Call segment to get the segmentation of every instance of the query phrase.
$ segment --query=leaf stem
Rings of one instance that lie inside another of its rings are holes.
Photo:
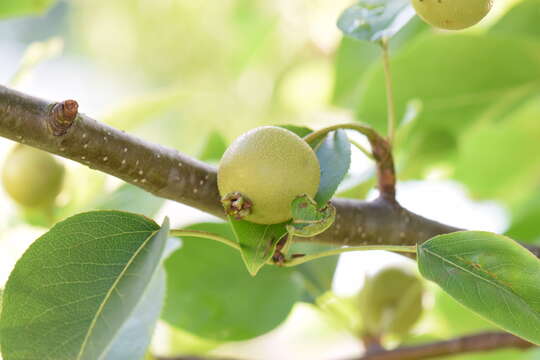
[[[356,141],[349,138],[349,142],[358,149],[367,157],[372,160],[374,160],[374,158],[371,152],[368,150],[361,144]]]
[[[345,247],[342,248],[334,249],[300,257],[294,258],[285,262],[282,266],[290,267],[299,265],[304,263],[310,261],[329,256],[337,255],[348,252],[358,251],[377,250],[381,250],[397,252],[412,253],[416,253],[416,245],[411,246],[397,245],[375,245],[371,246]]]
[[[391,72],[390,67],[389,52],[388,39],[383,38],[381,42],[383,55],[383,66],[385,77],[385,81],[387,100],[387,104],[388,138],[390,145],[392,145],[395,137],[396,121],[394,95]]]
[[[202,231],[190,230],[178,229],[174,229],[169,232],[169,236],[180,237],[191,237],[204,238],[220,242],[224,244],[237,250],[240,250],[240,245],[234,241],[231,240],[213,233]]]
[[[327,127],[313,132],[304,137],[304,139],[308,144],[312,144],[329,133],[336,130],[341,129],[345,129],[354,130],[366,136],[370,142],[378,137],[377,132],[372,128],[370,126],[358,123],[345,123],[341,124],[338,124]]]

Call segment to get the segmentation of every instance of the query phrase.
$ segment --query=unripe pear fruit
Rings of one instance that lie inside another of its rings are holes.
[[[2,179],[5,190],[9,194],[11,198],[24,207],[33,208],[51,205],[61,190],[64,176],[64,169],[63,165],[56,161],[53,156],[43,151],[23,145],[17,145],[7,156],[3,168]]]
[[[364,330],[368,335],[379,336],[389,334],[401,336],[406,335],[418,320],[423,310],[422,301],[422,284],[419,278],[398,267],[391,267],[382,270],[373,277],[366,280],[366,283],[359,296],[360,308],[364,322]]]
[[[291,218],[291,202],[299,195],[305,194],[314,197],[318,189],[320,180],[320,169],[318,160],[313,150],[303,139],[290,131],[279,127],[269,126],[264,126],[251,130],[237,138],[229,147],[220,161],[217,178],[219,191],[222,199],[226,199],[228,195],[235,193],[242,196],[242,204],[249,204],[249,214],[242,218],[248,221],[261,224],[274,224],[284,222]]]
[[[474,25],[484,18],[490,10],[492,6],[492,0],[412,0],[412,3],[418,15],[426,22],[438,28],[450,30],[458,30],[467,28]]]

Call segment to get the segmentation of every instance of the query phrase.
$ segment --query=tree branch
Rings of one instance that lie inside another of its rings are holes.
[[[418,360],[466,353],[490,351],[508,348],[527,349],[535,346],[535,345],[508,333],[496,332],[487,332],[484,333],[461,337],[445,341],[435,342],[421,345],[413,346],[400,347],[396,349],[387,351],[383,350],[379,351],[371,352],[363,356],[358,360]]]
[[[78,162],[91,168],[110,174],[160,197],[180,202],[221,218],[225,217],[218,192],[215,168],[172,149],[150,143],[108,126],[77,112],[76,102],[69,100],[59,103],[52,103],[0,86],[0,136],[41,149]],[[337,210],[336,220],[331,228],[316,237],[302,240],[349,246],[385,244],[396,245],[414,245],[437,235],[461,230],[422,217],[402,208],[399,204],[381,199],[370,202],[346,199],[335,199],[331,201]],[[529,247],[539,257],[540,247]]]
[[[478,352],[484,352],[512,348],[525,350],[536,346],[527,341],[508,333],[500,332],[487,332],[460,337],[444,341],[438,341],[421,345],[400,347],[393,350],[385,350],[379,345],[378,341],[370,342],[374,339],[368,339],[368,344],[372,345],[367,353],[357,360],[416,360]],[[220,360],[216,358],[203,358],[187,356],[174,356],[170,357],[154,356],[156,360]]]
[[[178,151],[150,143],[98,122],[78,112],[78,104],[71,99],[58,103],[52,103],[0,86],[0,136],[41,149],[74,161],[119,178],[158,196],[183,203],[219,217],[225,217],[217,188],[216,171],[213,167],[184,155]],[[333,244],[354,246],[383,244],[394,245],[414,245],[437,235],[456,231],[460,229],[433,221],[412,213],[395,202],[380,198],[371,202],[346,199],[331,200],[337,211],[336,221],[329,230],[316,237],[302,240]],[[417,346],[403,347],[389,351],[376,351],[364,356],[361,360],[425,359],[432,357],[468,352],[483,351],[512,347],[526,349],[533,345],[510,334],[502,333],[487,333]],[[536,256],[540,257],[540,247],[526,245]]]
[[[69,127],[64,124],[64,131],[57,131],[58,125],[66,122],[57,120],[63,116],[58,103],[50,103],[0,86],[0,136],[41,149],[72,160],[114,176],[159,196],[180,202],[218,216],[223,216],[223,211],[219,201],[215,170],[210,166],[181,154],[177,151],[147,142],[101,123],[81,114],[74,116]],[[73,99],[59,104],[69,103],[73,109]]]

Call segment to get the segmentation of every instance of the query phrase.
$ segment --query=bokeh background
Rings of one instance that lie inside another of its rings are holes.
[[[316,128],[340,122],[362,120],[384,130],[385,107],[379,50],[373,45],[343,38],[335,24],[340,12],[352,3],[348,0],[114,0],[63,0],[42,16],[0,20],[0,83],[49,100],[77,99],[81,112],[146,139],[215,163],[218,159],[208,152],[208,144],[218,148],[252,127],[269,124],[295,124]],[[481,24],[457,35],[433,30],[416,18],[391,42],[399,116],[410,119],[402,126],[397,154],[400,174],[399,199],[404,206],[422,215],[459,227],[507,233],[527,242],[540,240],[540,14],[540,1],[496,0],[494,9]],[[341,323],[333,321],[313,305],[298,302],[286,322],[268,334],[249,341],[219,344],[159,325],[152,345],[156,353],[203,353],[259,359],[327,359],[357,356],[363,348]],[[46,231],[47,224],[39,215],[21,209],[0,191],[0,289],[19,256],[33,240]],[[448,337],[493,327],[429,286],[425,299],[426,312],[408,342]],[[64,159],[69,174],[57,205],[59,219],[90,207],[122,184],[117,180]],[[333,281],[334,294],[344,297],[353,295],[362,287],[364,276],[392,263],[414,268],[411,262],[394,254],[372,252],[341,256]],[[373,199],[373,166],[359,151],[354,151],[351,169],[340,190],[342,196]],[[182,205],[149,197],[140,201],[155,202],[158,222],[167,214],[175,227],[215,218]],[[540,353],[502,351],[487,355],[462,356],[458,359],[540,359]],[[14,143],[0,138],[0,163]]]

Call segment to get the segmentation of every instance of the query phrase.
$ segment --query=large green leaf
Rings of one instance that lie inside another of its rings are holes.
[[[301,275],[304,282],[304,286],[305,290],[301,300],[305,302],[315,303],[318,297],[326,292],[331,290],[333,279],[339,256],[329,256],[310,261],[294,267],[295,272]],[[294,242],[287,253],[292,254],[310,254],[317,253],[329,250],[336,247],[316,243]]]
[[[540,0],[526,0],[517,4],[506,13],[489,31],[493,33],[502,33],[513,34],[521,36],[529,36],[534,39],[540,40]]]
[[[422,37],[408,47],[391,61],[392,73],[394,78],[397,118],[403,118],[408,102],[413,99],[418,99],[422,102],[423,110],[416,122],[424,126],[429,126],[458,131],[476,117],[491,104],[508,105],[512,103],[512,99],[540,89],[540,60],[537,43],[521,39],[500,36],[456,35],[447,35],[435,34]],[[386,110],[384,76],[381,66],[369,80],[358,109],[358,115],[362,121],[372,124],[379,130],[385,130],[386,122]]]
[[[244,220],[236,220],[229,216],[229,221],[233,230],[235,239],[240,245],[242,258],[249,273],[254,277],[259,271],[273,255],[277,243],[287,232],[284,224],[265,225],[252,223]]]
[[[166,303],[162,317],[170,324],[205,338],[231,341],[251,338],[270,331],[284,321],[302,291],[301,283],[292,269],[272,267],[268,266],[262,269],[255,278],[249,275],[246,271],[238,254],[235,250],[216,242],[204,239],[184,237],[182,241],[182,247],[171,255],[165,262],[167,274],[167,292]],[[223,223],[207,223],[192,226],[188,229],[206,231],[219,234],[230,239],[235,239],[229,224]]]
[[[486,232],[474,231],[464,231],[434,237],[418,247],[418,264],[421,274],[428,279],[437,283],[445,291],[462,304],[504,329],[537,344],[540,344],[540,261],[531,253],[510,238]]]
[[[96,211],[77,215],[57,224],[48,232],[33,243],[17,263],[5,287],[4,300],[0,323],[0,339],[4,360],[41,359],[45,355],[56,360],[71,360],[96,359],[102,356],[140,301],[160,263],[168,234],[168,220],[161,227],[151,220],[139,215],[114,211]]]
[[[382,61],[381,54],[381,48],[373,43],[358,40],[348,37],[343,37],[335,56],[335,79],[333,95],[333,102],[338,105],[353,108],[357,107],[364,85],[364,81],[373,67],[378,61]],[[390,51],[393,56],[396,51],[400,51],[404,45],[409,44],[413,39],[424,31],[430,27],[427,24],[418,18],[414,18],[397,34],[390,40]]]
[[[410,19],[414,16],[414,12],[408,0],[359,0],[356,4],[346,9],[341,15],[338,20],[338,27],[344,34],[357,39],[373,42],[379,41],[384,38],[390,38],[406,25]]]
[[[324,206],[332,197],[336,191],[339,185],[347,173],[351,160],[351,150],[347,135],[345,131],[341,129],[327,135],[325,139],[319,144],[315,150],[320,166],[321,175],[319,188],[317,193],[315,199],[320,206]]]
[[[123,325],[110,347],[102,358],[104,360],[131,360],[142,359],[148,350],[150,344],[157,320],[159,319],[164,302],[166,281],[164,269],[160,267],[150,282],[142,298],[127,321]]]
[[[540,241],[540,186],[534,192],[530,194],[526,199],[519,204],[513,207],[511,211],[512,213],[511,225],[506,234],[510,237],[530,242]]]
[[[397,118],[403,118],[410,100],[419,99],[422,105],[422,111],[415,121],[408,140],[403,143],[403,149],[411,159],[410,165],[417,168],[413,173],[418,173],[426,155],[430,163],[447,159],[454,154],[458,144],[458,136],[469,126],[481,118],[489,120],[513,107],[525,97],[540,90],[540,59],[537,42],[517,38],[491,35],[450,35],[434,34],[423,36],[398,53],[391,62],[394,83]],[[384,134],[386,127],[386,99],[382,66],[378,70],[371,72],[361,96],[357,113],[359,120],[369,123]]]
[[[497,329],[494,325],[455,300],[443,290],[435,288],[432,292],[434,295],[434,302],[433,307],[427,316],[433,316],[433,320],[436,324],[436,329],[433,331],[446,338],[455,337],[460,335],[476,333],[484,331],[491,331]]]
[[[540,136],[540,128],[537,123],[540,116],[540,97],[536,97],[531,101],[497,122],[487,122],[482,126],[475,127],[462,136],[456,165],[455,178],[467,185],[474,196],[485,198],[496,198],[511,203],[527,195],[537,187],[540,176],[540,164],[537,160],[540,153],[538,149]]]
[[[0,3],[0,18],[9,17],[29,15],[36,14],[42,14],[52,6],[57,0],[2,0]]]
[[[338,105],[349,107],[353,107],[357,105],[362,89],[366,75],[369,71],[374,63],[381,59],[381,48],[375,44],[368,42],[361,41],[348,37],[343,37],[335,56],[335,63],[334,67],[335,75],[335,79],[333,93],[333,102]]]

